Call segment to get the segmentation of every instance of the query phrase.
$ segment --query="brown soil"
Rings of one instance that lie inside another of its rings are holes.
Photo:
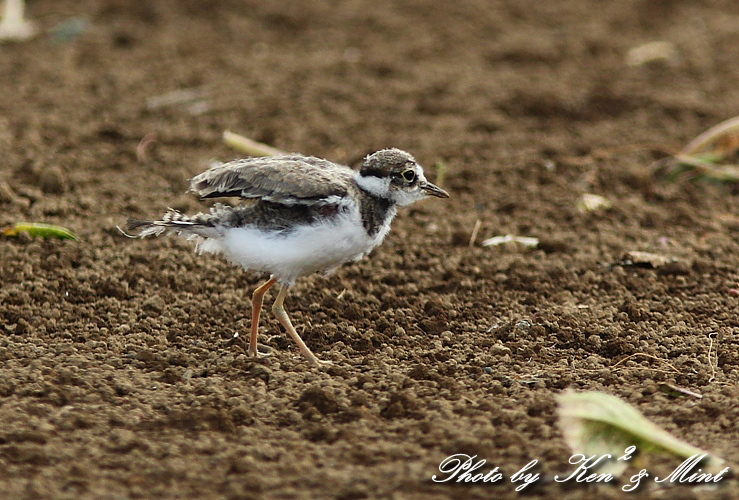
[[[437,484],[431,480],[443,458],[455,453],[477,454],[509,475],[536,458],[543,476],[569,471],[569,451],[556,424],[555,396],[566,388],[600,390],[622,397],[672,433],[739,464],[739,320],[737,314],[739,200],[734,186],[683,181],[668,184],[650,174],[651,163],[739,109],[739,5],[734,0],[518,1],[210,1],[34,0],[28,12],[47,32],[30,43],[3,45],[0,52],[0,182],[0,224],[26,220],[63,224],[80,234],[79,242],[22,239],[0,241],[0,490],[6,498],[191,498],[195,497],[480,498],[516,496],[512,486]],[[269,313],[263,318],[263,339],[273,356],[254,364],[244,354],[251,291],[263,277],[245,273],[214,257],[196,257],[188,243],[169,238],[128,241],[114,228],[128,217],[156,217],[169,206],[193,213],[203,205],[185,192],[188,178],[206,168],[210,160],[238,157],[219,140],[226,128],[279,147],[349,163],[378,148],[394,146],[413,152],[434,179],[439,161],[446,165],[441,182],[453,199],[425,201],[401,212],[386,243],[369,258],[326,277],[315,275],[299,280],[286,304],[306,341],[319,356],[335,363],[326,373],[309,367]],[[619,497],[619,489],[556,484],[544,479],[528,495],[572,498]],[[674,44],[679,58],[632,67],[624,62],[628,50],[658,39]],[[677,263],[655,269],[624,266],[620,259],[625,251],[647,251],[679,258]],[[539,237],[540,249],[480,246],[481,239],[508,234]],[[147,107],[147,99],[179,89],[201,90],[202,102]],[[725,480],[715,493],[675,487],[666,496],[739,498],[737,480]],[[608,212],[582,214],[575,203],[582,193],[600,193],[615,204]],[[64,41],[54,27],[77,16],[88,20],[86,32]],[[702,399],[660,391],[662,382],[701,392]],[[139,159],[136,146],[148,134],[157,134]],[[482,223],[474,249],[467,245],[477,219]]]

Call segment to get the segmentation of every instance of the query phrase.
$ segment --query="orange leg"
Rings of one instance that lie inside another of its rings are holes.
[[[330,365],[331,361],[322,361],[317,358],[302,340],[292,324],[283,306],[284,300],[290,286],[282,284],[277,297],[272,307],[273,312],[279,321],[293,340],[298,346],[301,353],[314,365],[318,367]]]
[[[274,277],[272,277],[266,282],[254,290],[252,297],[252,317],[250,341],[248,351],[249,356],[253,357],[257,357],[257,337],[259,320],[263,302],[263,297],[267,290],[278,280]]]

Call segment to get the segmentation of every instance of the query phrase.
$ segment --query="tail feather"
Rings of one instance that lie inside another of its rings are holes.
[[[152,235],[158,236],[165,232],[174,232],[184,236],[195,236],[208,237],[214,235],[215,228],[210,222],[204,214],[198,214],[194,216],[188,216],[176,210],[170,208],[162,217],[161,220],[150,221],[137,219],[129,219],[126,224],[126,232],[119,228],[124,235],[134,238],[141,238]]]

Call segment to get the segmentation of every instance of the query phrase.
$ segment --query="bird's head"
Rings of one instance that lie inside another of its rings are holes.
[[[410,204],[429,195],[441,198],[449,198],[449,193],[427,181],[424,175],[422,167],[417,163],[413,156],[406,152],[398,149],[391,149],[384,149],[367,156],[360,167],[357,179],[359,187],[375,196],[386,199],[398,205],[402,206]]]

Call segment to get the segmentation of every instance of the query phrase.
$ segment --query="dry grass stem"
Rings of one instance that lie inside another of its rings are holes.
[[[717,335],[715,332],[708,335],[709,339],[708,361],[711,372],[711,376],[708,382],[711,382],[715,380],[716,371],[718,363],[718,356],[716,352],[715,357],[715,364],[712,358],[713,342],[713,337]]]
[[[645,353],[635,353],[622,359],[613,365],[612,364],[611,368],[615,368],[619,365],[629,360],[639,356],[644,357],[658,361],[663,363],[669,367],[672,371],[678,373],[682,373],[678,369],[664,359]]]
[[[280,150],[248,138],[230,131],[226,130],[223,134],[224,143],[230,147],[248,155],[253,156],[274,156],[288,154],[285,152]]]
[[[720,123],[702,133],[690,142],[678,153],[671,157],[656,163],[656,171],[663,174],[668,180],[673,180],[687,173],[692,177],[703,178],[723,182],[739,182],[739,176],[739,121],[739,115]]]
[[[480,228],[481,226],[481,220],[477,219],[474,226],[470,237],[469,244],[469,248],[473,248],[476,239]]]
[[[680,152],[680,155],[694,155],[707,152],[713,152],[718,146],[721,150],[727,147],[737,147],[737,141],[739,141],[739,115],[719,123],[700,134],[686,145]]]

